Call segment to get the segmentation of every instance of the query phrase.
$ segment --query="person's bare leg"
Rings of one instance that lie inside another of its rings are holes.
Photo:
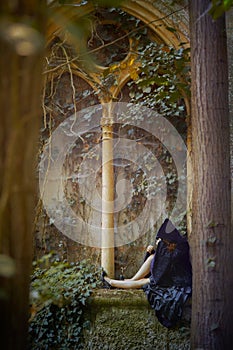
[[[112,286],[117,288],[126,289],[138,289],[142,287],[142,286],[150,282],[149,278],[145,278],[138,280],[128,280],[124,281],[111,279],[107,277],[104,277],[107,282]]]
[[[149,274],[150,270],[151,262],[154,256],[154,254],[152,254],[152,256],[151,254],[139,269],[137,272],[130,280],[137,281],[135,280],[140,280],[144,278]]]

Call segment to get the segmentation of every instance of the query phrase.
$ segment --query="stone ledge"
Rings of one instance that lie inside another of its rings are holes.
[[[124,306],[133,307],[149,307],[149,305],[143,290],[138,290],[108,289],[100,289],[94,291],[91,298],[90,297],[90,302],[97,306],[105,306],[103,305],[110,306],[119,306],[119,302],[124,304]]]
[[[94,291],[87,306],[87,315],[86,319],[90,322],[90,327],[84,332],[84,349],[87,350],[150,350],[154,349],[163,350],[190,350],[189,339],[189,329],[184,327],[177,330],[168,330],[159,323],[142,290],[101,289]]]

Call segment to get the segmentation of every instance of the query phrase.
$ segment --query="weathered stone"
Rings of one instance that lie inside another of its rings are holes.
[[[86,317],[90,322],[90,328],[85,330],[84,339],[84,348],[87,350],[132,350],[157,349],[161,350],[169,349],[186,350],[190,349],[189,340],[189,328],[187,325],[175,330],[168,330],[159,323],[142,290],[106,290],[102,289],[95,292],[89,302]]]

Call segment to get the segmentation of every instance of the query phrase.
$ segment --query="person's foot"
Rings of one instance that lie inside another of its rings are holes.
[[[105,276],[104,279],[105,281],[111,285],[111,279],[109,277]]]
[[[105,285],[107,285],[107,288],[109,289],[113,289],[116,288],[111,285],[111,279],[109,277],[105,276],[104,279]]]
[[[109,277],[107,277],[107,275],[106,271],[103,270],[101,274],[101,278],[102,286],[104,289],[114,289],[113,285],[112,287],[110,282],[111,281]]]

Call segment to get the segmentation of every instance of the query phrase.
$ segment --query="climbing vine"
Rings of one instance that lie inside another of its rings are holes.
[[[31,306],[30,310],[29,333],[29,350],[49,350],[54,349],[58,350],[77,349],[82,349],[82,333],[84,328],[88,327],[88,320],[84,320],[85,309],[87,301],[91,294],[93,289],[99,286],[99,282],[100,270],[95,266],[89,262],[84,260],[76,263],[70,263],[58,260],[56,254],[50,253],[34,263],[34,270],[32,276],[30,296],[30,302]]]
[[[43,122],[41,130],[41,151],[48,138],[59,124],[78,111],[90,106],[100,103],[100,98],[107,97],[114,100],[132,102],[157,111],[171,121],[186,140],[186,124],[187,112],[185,103],[190,97],[189,51],[187,43],[181,43],[179,50],[154,41],[151,30],[144,23],[120,9],[114,8],[103,9],[97,6],[87,19],[81,22],[85,24],[83,36],[86,40],[86,48],[79,51],[67,34],[57,32],[49,44],[44,69],[45,82],[43,97]],[[64,165],[66,173],[70,178],[67,183],[66,192],[67,201],[78,216],[86,220],[91,217],[90,208],[80,195],[77,181],[73,177],[71,169],[81,163],[85,156],[94,156],[91,149],[101,142],[101,127],[93,133],[89,132],[78,139]],[[168,199],[175,200],[177,185],[177,175],[169,153],[162,145],[156,145],[157,141],[143,130],[137,130],[129,125],[123,126],[115,125],[114,138],[118,133],[126,134],[129,139],[151,144],[150,149],[155,152],[164,170],[168,187]],[[139,213],[145,202],[147,196],[148,186],[143,171],[129,172],[127,175],[132,184],[134,198],[125,211],[124,220],[129,220]],[[42,237],[44,244],[43,252],[54,246],[51,242],[51,233],[56,231],[52,220],[45,214],[40,201],[38,208],[35,227],[38,232],[43,231]],[[121,83],[122,72],[128,76],[128,80],[118,96],[112,96],[111,87],[116,86]],[[115,25],[117,34],[116,39],[111,28]],[[86,120],[91,123],[92,115],[85,115]],[[166,28],[175,35],[175,28]],[[75,20],[74,15],[72,25],[76,25],[79,20]],[[101,188],[101,180],[97,180],[97,185]],[[97,69],[101,63],[101,70]],[[77,30],[81,30],[80,24]],[[139,117],[135,112],[135,118]]]
[[[159,45],[154,42],[150,42],[138,52],[141,59],[141,64],[138,77],[129,83],[131,102],[138,103],[145,105],[147,107],[155,109],[161,114],[167,117],[172,116],[184,116],[185,106],[182,102],[183,98],[190,98],[190,77],[189,72],[190,68],[189,61],[189,49],[181,46],[181,48],[177,50],[171,47],[163,45]]]

